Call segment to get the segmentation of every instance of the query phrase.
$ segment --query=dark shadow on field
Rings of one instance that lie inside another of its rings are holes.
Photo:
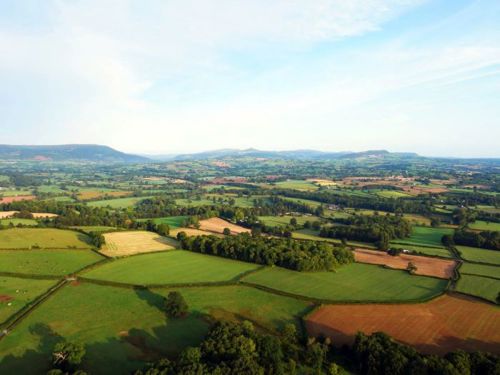
[[[77,235],[77,239],[88,245],[94,246],[90,238],[87,234],[85,234],[78,232]]]
[[[50,369],[51,353],[55,344],[62,340],[62,337],[53,331],[52,331],[50,327],[44,324],[36,324],[30,327],[30,333],[40,338],[40,341],[36,350],[28,350],[20,357],[16,357],[12,355],[8,355],[0,359],[0,374],[42,374],[46,372]],[[3,346],[8,345],[8,337],[5,337],[0,343]]]
[[[161,295],[152,291],[148,288],[134,288],[134,291],[138,297],[142,300],[146,301],[150,306],[154,307],[163,312],[164,310],[164,297]]]

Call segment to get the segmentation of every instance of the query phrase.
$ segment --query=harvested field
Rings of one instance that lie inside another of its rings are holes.
[[[59,216],[57,214],[49,213],[32,213],[34,219],[43,218],[51,218]],[[0,212],[0,219],[9,218],[15,216],[13,215],[17,213],[20,211],[2,211],[4,212]]]
[[[211,235],[222,237],[224,235],[218,234],[220,233],[215,233],[202,230],[193,228],[186,228],[182,227],[180,228],[176,228],[172,230],[170,230],[170,236],[175,237],[176,237],[179,232],[185,232],[188,237],[192,236]]]
[[[358,305],[328,305],[317,310],[307,317],[306,326],[309,334],[315,336],[324,335],[330,337],[336,345],[352,344],[356,332],[361,331],[368,334],[379,331],[385,332],[397,340],[415,347],[424,353],[443,354],[458,349],[473,351],[480,350],[500,354],[500,308],[484,303],[472,298],[456,295],[445,295],[427,303],[401,305],[376,304]]]
[[[403,254],[396,256],[392,256],[385,252],[360,249],[356,249],[354,252],[356,262],[383,265],[391,268],[400,269],[406,269],[410,261],[418,268],[415,273],[419,275],[439,277],[439,278],[448,279],[453,277],[453,272],[457,264],[455,261],[428,257]]]
[[[13,216],[14,214],[18,212],[19,211],[1,211],[0,214],[0,219],[9,218]]]
[[[177,242],[173,239],[161,236],[155,233],[146,231],[123,231],[121,232],[112,232],[104,234],[106,245],[100,250],[103,254],[114,257],[119,256],[124,256],[142,253],[173,249],[177,246]]]
[[[105,197],[111,197],[118,198],[127,196],[131,194],[131,192],[129,191],[82,191],[77,195],[78,199],[83,200],[97,199]]]
[[[32,195],[21,195],[17,196],[10,196],[2,198],[0,198],[0,204],[9,203],[26,200],[34,200],[36,197]]]
[[[237,234],[247,232],[248,234],[251,230],[231,223],[225,220],[216,217],[200,221],[200,229],[211,232],[220,233],[222,234],[225,228],[229,228],[232,234]]]

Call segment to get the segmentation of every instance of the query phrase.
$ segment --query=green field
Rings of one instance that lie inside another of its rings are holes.
[[[453,234],[453,230],[449,228],[434,228],[418,226],[414,226],[412,234],[409,238],[403,239],[398,239],[392,242],[400,244],[430,246],[438,247],[442,247],[441,239],[443,235],[448,234]]]
[[[402,198],[409,197],[410,195],[404,192],[399,191],[395,190],[378,190],[380,191],[376,191],[375,194],[381,197],[388,198]]]
[[[463,246],[455,246],[461,255],[462,258],[469,261],[487,263],[491,264],[500,265],[500,251],[491,250],[471,247]]]
[[[1,219],[0,221],[0,225],[3,226],[7,226],[11,225],[16,226],[20,224],[22,225],[29,226],[37,226],[38,224],[37,220],[31,219],[23,219],[15,218],[11,218],[9,219]]]
[[[26,189],[22,189],[18,190],[14,189],[0,189],[0,195],[4,197],[14,196],[25,195],[30,195],[32,194],[32,190]]]
[[[207,205],[212,205],[214,204],[212,200],[210,199],[203,198],[199,200],[193,199],[176,199],[175,201],[176,205],[183,206],[188,206],[195,207]]]
[[[308,303],[285,297],[274,295],[252,288],[237,286],[175,289],[182,293],[189,306],[189,314],[186,318],[169,320],[162,311],[163,298],[170,290],[166,289],[138,290],[83,284],[66,286],[25,319],[13,332],[0,342],[0,373],[27,373],[26,369],[38,373],[45,373],[49,364],[51,350],[56,342],[63,339],[73,342],[80,342],[86,345],[87,354],[82,368],[93,374],[112,373],[129,373],[145,364],[141,361],[155,360],[160,356],[176,354],[185,347],[198,345],[207,331],[211,320],[205,316],[233,320],[250,320],[260,327],[271,330],[282,328],[288,322],[298,322],[297,317],[303,315],[309,307]]]
[[[170,217],[166,217],[147,219],[140,219],[137,221],[142,222],[150,220],[151,220],[156,224],[165,224],[169,225],[170,228],[178,228],[183,226],[183,224],[188,217],[189,216],[172,216]]]
[[[318,190],[318,186],[314,184],[310,181],[300,180],[285,180],[287,181],[283,181],[277,182],[270,186],[276,186],[274,187],[285,189],[290,189],[302,191],[313,191]]]
[[[483,221],[475,221],[475,222],[468,225],[470,229],[485,231],[500,231],[500,223],[489,222]]]
[[[341,240],[332,238],[324,238],[319,236],[319,231],[308,229],[301,229],[296,231],[292,232],[292,238],[297,239],[309,240],[318,241],[322,241],[335,244],[341,244]],[[360,247],[375,249],[375,247],[373,244],[354,241],[347,241],[347,246]]]
[[[104,200],[100,200],[87,202],[87,205],[94,207],[110,207],[115,209],[122,208],[126,208],[134,206],[137,203],[142,200],[149,198],[150,197],[129,197],[125,198],[120,198]]]
[[[37,246],[41,248],[90,248],[91,246],[88,242],[88,237],[81,233],[74,231],[49,228],[12,228],[10,229],[0,230],[0,249],[28,249]]]
[[[70,227],[72,228],[81,230],[87,233],[94,232],[99,232],[116,231],[117,229],[116,227],[106,226],[73,226],[75,227]]]
[[[181,250],[148,254],[123,258],[106,264],[94,269],[83,275],[88,278],[142,285],[213,282],[228,281],[247,271],[255,269],[259,265],[231,260],[219,257],[200,254],[187,251]]]
[[[443,247],[438,248],[436,247],[431,247],[411,245],[404,244],[404,246],[396,241],[390,243],[391,247],[398,248],[402,248],[413,251],[421,253],[426,255],[443,257],[451,259],[452,255],[449,250]]]
[[[25,274],[60,276],[69,274],[78,270],[88,265],[103,259],[98,253],[88,250],[50,249],[52,250],[0,250],[0,271]]]
[[[456,286],[456,291],[475,296],[481,297],[490,301],[495,302],[497,297],[500,292],[500,280],[486,277],[467,275],[462,274]]]
[[[44,280],[26,279],[10,277],[0,276],[0,296],[2,297],[0,300],[0,325],[4,322],[13,314],[21,309],[28,303],[34,300],[38,296],[48,290],[48,289],[57,282],[53,280]]]
[[[298,225],[303,225],[307,221],[313,222],[314,221],[321,220],[317,217],[313,216],[290,216],[285,215],[285,216],[258,216],[259,221],[268,226],[285,226],[289,224],[291,219],[294,218],[296,219]]]
[[[468,274],[498,278],[500,281],[500,266],[476,264],[464,262],[460,268],[460,274]]]
[[[334,301],[408,301],[425,299],[434,296],[445,289],[447,281],[434,278],[410,275],[404,271],[384,269],[383,267],[357,263],[340,267],[336,272],[318,272],[310,273],[293,271],[275,267],[261,270],[244,277],[243,281],[249,282],[285,292],[303,296]]]

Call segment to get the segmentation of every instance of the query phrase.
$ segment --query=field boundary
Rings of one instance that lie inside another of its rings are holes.
[[[0,271],[0,276],[19,278],[31,279],[48,280],[58,280],[65,276],[66,275],[52,275],[36,274],[18,273],[14,272]]]

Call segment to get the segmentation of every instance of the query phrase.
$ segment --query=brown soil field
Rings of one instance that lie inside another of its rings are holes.
[[[123,231],[121,232],[116,232],[104,233],[106,243],[100,251],[104,254],[113,257],[130,255],[157,251],[174,249],[178,244],[177,240],[161,236],[155,233],[146,231]]]
[[[215,233],[202,230],[193,228],[176,228],[171,230],[170,231],[170,236],[175,237],[176,237],[179,232],[185,232],[188,237],[191,236],[212,235],[222,237],[224,236],[218,233]]]
[[[103,191],[84,191],[86,192],[82,192],[77,195],[78,199],[83,200],[97,199],[102,198],[107,196],[116,198],[123,197],[127,196],[131,194],[131,192],[127,191],[101,192]]]
[[[10,218],[11,217],[16,213],[19,211],[1,211],[0,214],[0,219]]]
[[[305,322],[309,335],[330,337],[335,345],[352,344],[355,334],[359,331],[369,334],[379,331],[383,331],[402,343],[414,346],[420,351],[424,353],[441,355],[454,350],[459,349],[470,351],[480,350],[500,354],[500,308],[469,297],[454,294],[442,296],[427,303],[415,304],[403,304],[391,305],[387,304],[345,305],[327,305],[316,310],[308,316]]]
[[[20,195],[18,196],[12,196],[8,197],[0,198],[0,204],[6,203],[10,203],[25,200],[34,200],[36,197],[32,195]]]
[[[397,256],[392,256],[382,251],[360,249],[356,249],[354,252],[356,262],[383,265],[391,268],[400,269],[406,269],[409,262],[413,262],[417,268],[416,274],[420,275],[437,277],[445,279],[449,279],[453,276],[453,272],[457,264],[456,261],[430,257],[411,255],[402,253]]]
[[[38,218],[51,218],[59,216],[57,214],[49,213],[32,213],[33,217],[33,218],[37,219]],[[18,211],[2,211],[4,212],[0,212],[0,219],[10,218],[13,217],[14,214],[20,212]]]
[[[229,228],[232,234],[237,234],[247,232],[248,234],[251,230],[231,223],[219,218],[215,217],[210,219],[200,220],[200,229],[206,231],[218,233],[223,233],[224,228]]]

